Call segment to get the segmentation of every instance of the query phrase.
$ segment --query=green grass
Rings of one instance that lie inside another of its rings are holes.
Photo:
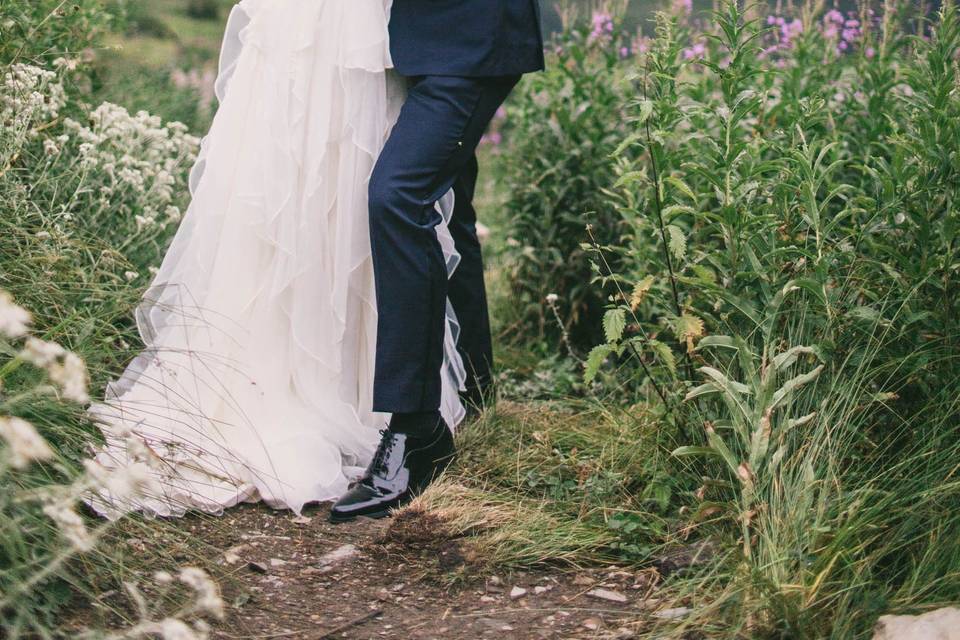
[[[700,35],[696,24],[661,21],[659,45],[643,65],[589,39],[589,25],[567,34],[547,73],[527,79],[510,104],[506,146],[484,150],[478,209],[493,235],[486,245],[502,401],[459,435],[461,458],[400,519],[434,518],[468,551],[466,572],[607,564],[647,567],[676,548],[707,540],[715,551],[707,563],[660,582],[661,605],[691,608],[685,620],[635,622],[639,638],[866,638],[878,614],[927,610],[960,599],[960,529],[956,296],[956,148],[956,17],[937,18],[939,37],[917,42],[892,27],[873,42],[880,54],[841,56],[811,27],[795,51],[797,66],[773,71],[757,56],[740,15],[730,10],[702,63],[689,61],[682,51]],[[94,398],[138,349],[130,317],[144,279],[125,276],[157,264],[171,229],[139,230],[132,217],[154,203],[126,192],[99,199],[105,173],[81,167],[78,141],[63,143],[61,155],[43,149],[63,128],[57,118],[0,138],[0,285],[34,313],[36,336],[62,343],[87,361]],[[56,446],[57,459],[24,471],[0,468],[7,491],[0,502],[0,590],[13,600],[13,634],[55,636],[59,614],[173,562],[203,559],[177,523],[129,522],[109,532],[95,550],[60,565],[36,587],[31,580],[65,552],[65,541],[36,503],[36,491],[72,482],[93,430],[76,405],[59,400],[42,372],[23,363],[15,341],[0,344],[0,414],[26,418]],[[174,87],[172,71],[214,68],[227,2],[220,20],[191,20],[184,0],[132,4],[124,29],[94,43],[93,84],[79,73],[64,113],[85,122],[89,104],[105,99],[185,122],[202,134],[212,113],[193,89]],[[42,29],[21,29],[1,51],[50,62],[59,49],[82,50],[106,23],[94,4],[79,0],[84,9]],[[568,296],[575,288],[594,302],[577,307],[583,329],[570,351],[558,326],[571,318],[561,302],[559,322],[540,299],[549,291]],[[530,325],[518,313],[517,278],[532,289]],[[609,233],[592,246],[583,228],[602,211]],[[36,11],[15,16],[26,27],[57,4],[39,0]],[[122,604],[97,622],[137,621]],[[177,204],[184,205],[186,165],[177,168]],[[712,67],[728,49],[740,54],[732,65]],[[111,542],[139,538],[142,552]],[[173,541],[151,555],[152,540]],[[121,141],[117,153],[141,147]]]
[[[442,519],[451,535],[464,536],[474,565],[484,568],[519,568],[535,566],[582,566],[598,563],[649,561],[654,549],[668,541],[664,511],[672,489],[671,479],[665,476],[663,434],[645,412],[610,411],[597,406],[569,404],[502,401],[459,435],[460,457],[441,482],[433,486],[409,508],[413,513],[426,511]]]
[[[233,3],[225,0],[221,3],[221,14],[218,19],[196,19],[187,14],[188,0],[158,0],[157,2],[128,4],[123,28],[105,38],[105,46],[98,50],[94,76],[97,98],[123,105],[132,111],[145,110],[171,120],[183,122],[201,136],[209,126],[215,105],[209,100],[216,71],[221,41],[228,13]],[[196,74],[202,86],[178,86],[172,77],[175,71]]]

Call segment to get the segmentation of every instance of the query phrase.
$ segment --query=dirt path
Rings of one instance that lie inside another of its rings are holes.
[[[432,535],[430,518],[414,514],[391,520],[369,521],[333,526],[326,521],[326,509],[319,509],[300,519],[262,506],[243,506],[212,522],[199,519],[185,523],[193,535],[224,551],[217,561],[229,575],[223,594],[229,605],[228,619],[213,635],[223,639],[265,639],[294,638],[306,640],[388,638],[408,639],[543,638],[628,638],[632,635],[620,626],[628,619],[637,620],[648,603],[651,574],[605,569],[597,571],[517,573],[511,575],[464,577],[464,560],[457,541]]]

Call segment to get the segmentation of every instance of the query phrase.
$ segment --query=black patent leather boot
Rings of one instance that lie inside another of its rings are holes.
[[[451,462],[455,453],[453,437],[445,423],[441,420],[433,432],[425,436],[383,430],[381,442],[370,465],[362,478],[351,486],[347,493],[333,506],[330,516],[330,522],[339,523],[350,521],[360,516],[379,518],[387,517],[391,510],[401,507],[426,488]]]

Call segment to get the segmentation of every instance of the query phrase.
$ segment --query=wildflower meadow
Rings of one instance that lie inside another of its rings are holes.
[[[955,2],[790,0],[755,3],[683,0],[543,3],[548,69],[524,78],[481,142],[482,181],[477,192],[495,334],[498,401],[458,436],[459,458],[441,479],[364,546],[322,529],[319,539],[345,557],[359,552],[372,576],[405,564],[426,585],[439,585],[436,620],[408,628],[401,611],[432,603],[399,600],[410,584],[386,584],[368,611],[305,609],[317,593],[295,597],[305,618],[266,628],[284,588],[333,575],[338,558],[312,547],[295,559],[240,557],[271,536],[292,549],[312,525],[256,506],[257,527],[239,536],[229,518],[152,521],[134,514],[114,521],[98,518],[84,500],[100,489],[125,498],[149,490],[149,452],[111,473],[89,459],[99,435],[84,409],[139,351],[133,312],[187,206],[189,175],[211,116],[219,35],[230,1],[8,0],[0,3],[0,581],[1,635],[11,638],[381,637],[366,623],[387,620],[400,637],[480,638],[463,625],[484,623],[503,638],[905,638],[938,636],[882,635],[885,615],[915,616],[960,607],[960,15]],[[313,567],[292,577],[273,575],[290,565]]]

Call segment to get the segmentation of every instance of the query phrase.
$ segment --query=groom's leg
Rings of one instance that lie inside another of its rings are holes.
[[[436,411],[440,403],[440,370],[442,365],[445,310],[448,287],[446,268],[434,227],[441,221],[433,205],[454,183],[468,165],[490,119],[516,83],[516,78],[483,79],[428,76],[414,82],[397,122],[372,174],[370,185],[370,229],[379,316],[373,410],[397,414]]]
[[[473,153],[454,184],[455,206],[449,227],[461,260],[449,283],[449,299],[457,316],[461,328],[458,347],[467,372],[466,389],[466,401],[480,407],[484,401],[484,392],[490,387],[493,357],[489,315],[484,277],[484,268],[481,247],[476,228],[477,218],[473,203],[478,175],[478,161]]]

